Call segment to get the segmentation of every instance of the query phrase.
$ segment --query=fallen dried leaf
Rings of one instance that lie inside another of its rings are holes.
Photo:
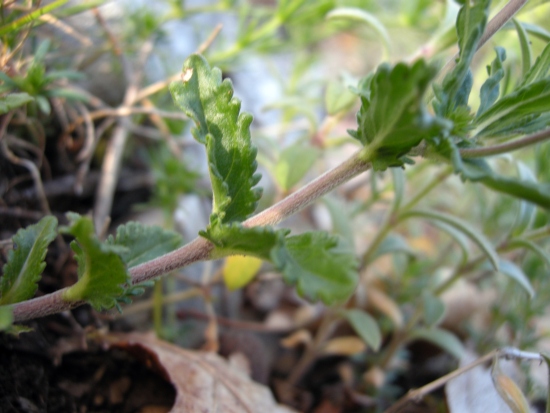
[[[328,341],[323,348],[322,353],[324,355],[330,355],[351,356],[357,354],[366,350],[366,345],[362,340],[355,336],[347,336],[341,337],[334,338]]]
[[[279,413],[289,413],[294,411],[276,403],[269,389],[252,381],[244,374],[228,365],[226,361],[217,354],[186,350],[157,339],[151,334],[131,333],[127,334],[111,334],[104,339],[108,346],[120,348],[134,355],[150,368],[158,372],[173,384],[177,393],[175,403],[170,412],[175,412],[241,413],[245,412],[254,413],[272,412]]]

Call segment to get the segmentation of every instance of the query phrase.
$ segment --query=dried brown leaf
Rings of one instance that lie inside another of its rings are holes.
[[[176,390],[176,400],[171,412],[247,413],[261,413],[265,412],[290,413],[294,411],[276,403],[270,390],[266,387],[254,382],[241,372],[233,368],[222,358],[216,354],[187,350],[157,339],[151,334],[130,333],[128,334],[112,334],[105,338],[109,346],[120,348],[134,355],[152,369],[159,373],[172,383]]]

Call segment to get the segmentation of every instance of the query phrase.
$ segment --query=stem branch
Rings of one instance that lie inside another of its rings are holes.
[[[250,218],[242,224],[248,227],[275,225],[309,205],[317,199],[340,185],[370,168],[372,164],[362,159],[360,151],[338,166],[322,175],[281,201],[269,208]],[[193,263],[210,259],[210,254],[214,248],[213,244],[204,238],[199,237],[180,248],[155,259],[129,269],[132,285],[156,278],[179,268],[184,267]],[[63,292],[67,289],[62,289],[51,294],[18,303],[12,305],[14,322],[20,322],[34,318],[46,316],[75,308],[85,303],[85,301],[69,302],[62,299]]]

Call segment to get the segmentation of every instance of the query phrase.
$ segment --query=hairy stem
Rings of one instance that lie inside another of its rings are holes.
[[[463,158],[476,158],[496,155],[506,153],[545,141],[550,139],[550,128],[521,138],[501,144],[492,146],[477,148],[465,149],[461,149],[460,153]]]
[[[309,205],[319,198],[340,185],[370,168],[371,164],[363,159],[360,151],[343,163],[322,175],[278,203],[243,222],[246,227],[275,225]],[[210,259],[210,254],[214,248],[213,244],[204,238],[199,237],[180,248],[162,256],[134,267],[129,270],[132,282],[135,285],[158,277],[193,263]],[[12,305],[14,322],[19,322],[72,309],[85,303],[85,301],[69,302],[62,299],[63,292],[67,289],[62,289],[51,294]]]

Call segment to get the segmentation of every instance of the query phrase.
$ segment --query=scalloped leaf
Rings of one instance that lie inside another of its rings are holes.
[[[121,256],[128,250],[118,245],[110,245],[99,241],[94,232],[93,222],[89,217],[85,217],[69,212],[67,216],[70,222],[70,226],[60,228],[60,232],[73,235],[76,239],[71,243],[71,247],[75,253],[75,258],[78,264],[78,271],[79,281],[63,293],[63,299],[67,301],[76,301],[85,300],[97,310],[113,308],[117,303],[117,299],[125,293],[126,286],[130,280],[126,266]]]
[[[126,265],[130,268],[158,257],[176,249],[181,245],[182,238],[177,232],[166,230],[157,226],[145,226],[137,222],[129,222],[118,227],[116,233],[116,237],[110,236],[107,240],[107,245],[115,245],[127,248],[121,255],[121,257]]]
[[[48,245],[54,240],[57,235],[57,219],[52,216],[46,216],[40,220],[37,224],[31,225],[24,229],[20,229],[13,237],[13,243],[14,249],[9,252],[7,262],[3,267],[3,275],[0,281],[0,305],[11,304],[26,300],[34,296],[37,288],[37,284],[46,265],[44,260],[47,252]]]
[[[411,66],[401,63],[391,67],[386,64],[381,65],[364,90],[360,91],[362,106],[357,115],[358,130],[347,132],[362,143],[365,147],[364,157],[373,164],[374,170],[382,170],[394,166],[400,166],[404,164],[403,156],[420,143],[422,139],[437,136],[443,131],[451,127],[449,123],[430,115],[423,101],[423,97],[436,72],[435,67],[427,65],[425,61],[419,60]]]
[[[300,235],[287,237],[285,246],[274,248],[271,257],[274,264],[281,271],[286,282],[292,284],[296,284],[299,293],[313,301],[320,299],[326,304],[332,304],[348,298],[352,293],[358,280],[357,259],[353,253],[341,247],[338,238],[323,232],[309,232]]]
[[[208,231],[216,225],[245,220],[255,209],[262,190],[254,187],[260,179],[260,175],[255,173],[257,167],[256,158],[256,148],[252,146],[249,129],[252,119],[250,114],[240,112],[241,102],[233,96],[233,88],[230,79],[222,80],[221,71],[217,68],[211,68],[204,57],[195,54],[190,56],[183,65],[182,79],[171,83],[170,90],[174,101],[197,125],[191,130],[195,139],[206,146],[210,175],[213,191],[213,208]]]

